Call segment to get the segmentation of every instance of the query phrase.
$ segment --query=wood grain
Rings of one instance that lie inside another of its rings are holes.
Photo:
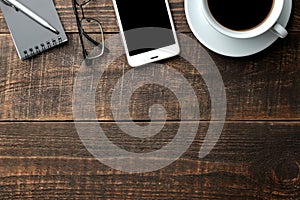
[[[97,199],[220,199],[299,199],[300,178],[299,167],[300,160],[299,133],[300,123],[268,123],[238,122],[226,123],[220,139],[210,154],[205,159],[199,159],[198,154],[208,123],[202,122],[195,140],[186,153],[181,158],[165,168],[151,173],[137,174],[126,173],[112,169],[102,164],[90,155],[81,142],[77,134],[73,123],[1,123],[0,130],[0,182],[1,186],[0,199],[22,199],[26,198],[43,199],[86,199],[90,198]],[[118,134],[119,131],[115,123],[100,123],[101,127],[106,130],[107,134],[122,145],[129,147],[128,151],[135,151],[136,146],[141,149],[146,148],[153,149],[153,145],[144,143],[139,144],[131,140],[126,140]],[[165,134],[172,135],[177,132],[176,122],[168,122]],[[158,138],[156,142],[163,142]]]
[[[276,41],[272,46],[256,55],[240,58],[224,57],[207,50],[222,75],[227,95],[227,116],[225,125],[219,140],[209,155],[202,159],[197,157],[209,124],[211,110],[209,93],[200,73],[193,69],[189,63],[179,57],[161,62],[179,71],[193,87],[198,99],[201,113],[200,124],[197,134],[188,150],[177,160],[170,165],[157,171],[139,174],[122,172],[106,166],[94,158],[84,146],[77,133],[73,119],[72,104],[73,86],[76,75],[81,65],[82,57],[75,19],[70,1],[54,0],[59,14],[69,39],[69,43],[25,61],[20,61],[17,55],[3,17],[0,12],[0,178],[0,199],[161,199],[223,199],[257,199],[261,200],[274,199],[283,200],[300,199],[300,105],[300,81],[299,77],[300,55],[300,0],[294,0],[292,14],[288,27],[289,34],[286,39]],[[121,131],[114,121],[111,111],[111,95],[115,85],[122,76],[131,69],[123,57],[113,62],[99,82],[96,99],[96,114],[101,126],[110,140],[116,145],[128,151],[138,153],[155,151],[169,143],[176,134],[180,123],[195,125],[196,121],[180,121],[180,108],[174,94],[169,90],[157,85],[146,85],[138,89],[132,96],[129,107],[132,119],[144,127],[149,124],[149,108],[155,103],[163,105],[167,112],[167,121],[162,131],[155,136],[145,139],[134,138]],[[106,39],[119,33],[111,0],[94,0],[85,8],[86,16],[98,18],[103,26]],[[184,33],[197,41],[191,32],[186,21],[183,0],[169,0],[177,31]],[[159,118],[154,124],[162,125]],[[122,124],[127,124],[128,119],[124,119]],[[149,67],[148,72],[153,72]]]
[[[284,40],[279,40],[267,50],[256,55],[245,58],[231,58],[217,55],[208,50],[211,57],[220,71],[226,88],[228,106],[227,113],[227,120],[278,120],[285,119],[296,120],[300,118],[300,97],[298,92],[300,88],[299,82],[300,50],[300,39],[298,33],[292,33]],[[82,59],[81,48],[77,34],[69,34],[69,43],[26,61],[19,61],[9,35],[3,36],[0,42],[0,67],[1,71],[0,78],[0,120],[72,120],[72,94],[74,78],[81,65]],[[132,107],[140,110],[132,110],[133,120],[148,120],[148,109],[154,102],[153,96],[154,94],[170,113],[168,120],[178,120],[180,110],[177,105],[177,101],[170,92],[159,87],[141,87],[133,97]],[[100,81],[97,99],[97,114],[99,120],[113,120],[109,107],[111,103],[110,95],[116,83],[130,67],[123,64],[127,62],[123,56],[119,61],[114,62]],[[206,86],[201,77],[202,76],[180,57],[164,62],[181,73],[182,73],[192,85],[200,102],[201,119],[207,121],[210,117],[209,97]],[[113,35],[106,35],[108,38]]]

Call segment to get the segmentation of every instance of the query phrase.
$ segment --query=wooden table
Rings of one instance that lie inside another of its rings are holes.
[[[277,41],[269,48],[258,54],[243,58],[229,58],[207,51],[216,64],[224,81],[227,98],[227,112],[226,121],[220,139],[208,156],[199,160],[198,153],[206,130],[210,122],[210,109],[207,89],[201,80],[201,75],[179,57],[163,62],[182,73],[194,88],[199,101],[201,115],[198,133],[190,147],[180,158],[167,167],[153,172],[141,173],[131,173],[115,170],[96,160],[86,149],[77,133],[73,119],[72,106],[72,95],[74,79],[81,65],[82,59],[81,49],[71,1],[55,0],[56,7],[69,39],[67,44],[31,59],[24,61],[19,60],[10,35],[2,15],[0,15],[0,136],[0,199],[163,199],[300,199],[300,36],[300,0],[294,0],[292,15],[288,26],[289,34],[286,39]],[[116,131],[114,119],[109,109],[110,101],[109,97],[116,82],[129,69],[123,56],[119,62],[123,67],[121,71],[112,66],[106,73],[106,77],[98,84],[108,93],[98,92],[96,111],[101,126],[106,130],[116,143],[129,151],[138,152],[149,151],[165,142],[164,137],[172,138],[176,132],[179,123],[195,123],[187,121],[179,122],[180,111],[176,99],[171,92],[156,86],[144,86],[133,95],[130,108],[133,120],[146,126],[149,122],[148,109],[154,103],[163,104],[168,114],[165,133],[155,140],[138,143],[123,134],[114,134]],[[87,16],[99,18],[104,28],[106,39],[119,33],[111,0],[95,0],[86,8]],[[196,40],[190,30],[185,17],[183,0],[170,0],[177,31],[187,35]]]

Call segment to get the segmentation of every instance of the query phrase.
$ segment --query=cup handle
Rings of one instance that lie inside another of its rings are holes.
[[[276,35],[281,38],[285,38],[288,34],[287,30],[281,25],[277,23],[271,28],[272,33]]]

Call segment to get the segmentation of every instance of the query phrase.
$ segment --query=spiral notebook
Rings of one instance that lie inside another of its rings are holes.
[[[45,51],[56,46],[65,42],[68,40],[60,20],[54,4],[52,0],[19,0],[19,2],[44,19],[48,22],[59,31],[59,35],[56,34],[43,27],[39,24],[28,17],[21,12],[17,11],[13,8],[4,4],[0,0],[0,7],[12,36],[13,40],[19,56],[23,60]]]

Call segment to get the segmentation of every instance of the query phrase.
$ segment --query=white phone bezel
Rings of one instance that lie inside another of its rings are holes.
[[[142,65],[157,61],[171,57],[178,55],[180,53],[180,49],[176,33],[175,28],[171,14],[170,8],[169,5],[168,0],[164,0],[166,5],[170,23],[171,24],[173,36],[175,40],[175,43],[171,45],[160,48],[150,51],[142,53],[132,56],[129,55],[129,52],[126,41],[123,28],[120,17],[116,0],[113,0],[113,4],[115,9],[116,16],[122,39],[124,46],[127,59],[129,65],[133,67],[141,66]]]

